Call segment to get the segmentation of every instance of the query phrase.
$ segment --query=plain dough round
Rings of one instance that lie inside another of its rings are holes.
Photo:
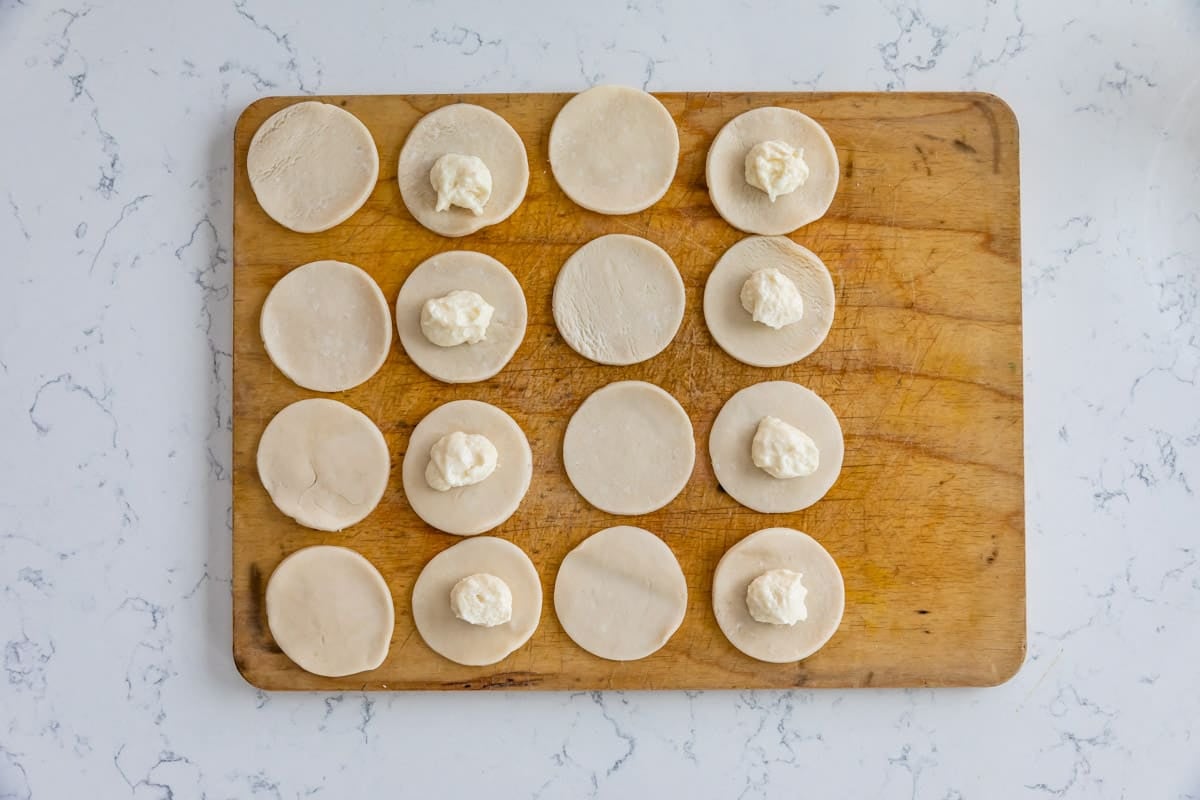
[[[567,554],[556,577],[554,595],[556,615],[568,636],[582,648],[599,657],[619,661],[630,661],[647,657],[664,646],[681,624],[687,608],[687,586],[683,572],[673,552],[660,538],[643,529],[631,526],[618,526],[602,530],[590,536]]]
[[[458,400],[441,405],[423,418],[413,431],[404,458],[402,472],[404,491],[414,512],[429,525],[444,532],[462,536],[472,536],[497,527],[517,510],[530,484],[532,476],[532,453],[526,437],[517,423],[504,411],[487,403],[471,400]],[[426,472],[432,446],[441,438],[455,431],[484,435],[498,450],[497,468],[489,477],[478,483],[441,492],[429,487]]]
[[[795,110],[776,107],[766,107],[747,111],[727,123],[718,133],[709,150],[706,163],[706,178],[712,203],[720,215],[732,226],[748,233],[776,235],[789,233],[822,217],[831,205],[839,181],[839,163],[836,149],[825,130],[813,119]],[[803,148],[803,157],[810,170],[808,179],[800,188],[771,202],[767,193],[751,186],[745,181],[745,157],[755,145],[767,140],[781,140],[794,147]]]
[[[713,580],[713,607],[718,624],[729,641],[739,650],[757,660],[774,663],[796,662],[810,656],[824,646],[837,630],[844,612],[845,592],[842,574],[829,552],[809,535],[790,528],[768,528],[753,533],[729,549],[717,565]],[[788,569],[803,574],[802,583],[808,591],[805,600],[808,618],[791,626],[757,622],[749,613],[746,597],[749,584],[763,573],[773,569]]]
[[[290,659],[307,672],[328,677],[342,677],[378,668],[387,656],[394,627],[394,608],[390,590],[380,573],[364,556],[349,548],[323,545],[304,548],[285,558],[271,575],[266,588],[266,609],[268,626],[276,643]]]
[[[349,389],[368,380],[385,362],[391,347],[392,329],[390,308],[378,284],[360,267],[337,261],[315,261],[291,270],[276,283],[265,300],[260,317],[260,331],[267,354],[278,369],[299,386],[316,391],[333,392]]]
[[[733,499],[752,510],[764,513],[789,513],[809,507],[822,498],[835,483],[840,473],[844,456],[844,441],[840,424],[832,409],[814,392],[798,384],[785,381],[761,382],[739,391],[726,402],[715,419],[709,438],[709,452],[718,482]],[[819,467],[811,475],[787,479],[775,478],[754,464],[751,455],[752,442],[759,423],[766,416],[773,416],[803,431],[816,443],[819,453]]]
[[[400,152],[398,167],[399,188],[405,205],[416,220],[427,229],[446,237],[462,237],[503,221],[516,211],[525,197],[529,178],[528,158],[521,138],[507,121],[496,113],[477,105],[459,103],[440,108],[423,116],[409,133]],[[456,206],[440,212],[436,210],[437,194],[430,180],[431,168],[440,157],[451,153],[478,157],[485,163],[492,176],[492,193],[480,216]]]
[[[682,321],[685,304],[684,284],[674,261],[660,246],[640,237],[623,234],[610,234],[592,240],[574,252],[559,271],[554,287],[552,306],[556,326],[569,346],[584,357],[605,365],[629,365],[649,359],[663,351],[674,338]]]
[[[835,289],[828,269],[814,253],[784,237],[751,236],[732,245],[719,260],[707,279],[703,301],[705,320],[711,334],[721,348],[732,357],[751,366],[774,367],[792,364],[811,354],[823,343],[831,327],[835,309]],[[741,304],[740,295],[743,284],[756,270],[775,267],[794,282],[803,298],[803,316],[798,322],[776,329],[755,321]]]
[[[497,374],[513,356],[524,338],[527,321],[526,300],[519,282],[501,262],[485,254],[471,251],[451,251],[435,255],[420,264],[408,277],[401,288],[396,303],[396,323],[400,341],[412,361],[424,372],[434,378],[449,383],[465,383],[485,380]],[[454,290],[470,290],[477,293],[495,309],[483,341],[448,347],[436,346],[426,338],[420,326],[421,311],[427,300],[443,296]]]
[[[379,159],[375,143],[367,127],[352,114],[337,106],[315,101],[305,101],[287,107],[270,116],[257,130],[249,145],[246,162],[251,186],[260,205],[269,216],[284,227],[303,233],[314,233],[329,229],[349,218],[366,202],[378,179]]]
[[[690,478],[694,466],[695,450],[692,425],[686,412],[673,396],[653,384],[640,381],[613,382],[593,392],[573,414],[567,426],[563,447],[564,466],[571,482],[584,499],[600,510],[615,514],[632,515],[652,512],[670,503],[682,490]]]
[[[378,505],[386,489],[390,468],[390,458],[386,442],[378,427],[364,414],[336,400],[315,398],[294,402],[277,413],[263,432],[257,452],[257,467],[260,479],[278,509],[304,526],[322,531],[339,531],[364,519]]]
[[[510,542],[494,537],[479,537],[461,542],[439,553],[425,566],[414,585],[412,601],[413,619],[419,633],[429,647],[451,661],[468,666],[483,666],[499,662],[527,642],[538,626],[542,607],[542,586],[534,564],[520,548]],[[451,607],[451,590],[459,580],[476,573],[492,574],[504,581],[512,593],[512,617],[508,622],[492,627],[475,626],[456,617]]]
[[[566,195],[577,204],[588,210],[611,215],[632,214],[646,209],[663,197],[674,178],[680,151],[678,131],[669,111],[653,96],[635,88],[620,86],[598,86],[576,95],[558,113],[550,131],[549,158],[554,177]]]

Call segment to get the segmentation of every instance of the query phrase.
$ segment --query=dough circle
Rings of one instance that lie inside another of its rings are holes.
[[[394,627],[394,609],[390,589],[377,569],[360,553],[345,547],[322,545],[303,548],[286,557],[268,579],[265,598],[268,627],[278,646],[290,659],[307,672],[328,677],[342,677],[378,668],[387,656]]]
[[[715,419],[709,438],[709,452],[718,482],[733,499],[752,510],[764,513],[789,513],[809,507],[822,498],[835,483],[840,473],[844,456],[844,442],[840,423],[829,405],[814,392],[798,384],[786,381],[772,381],[755,384],[736,393],[725,403]],[[752,442],[759,423],[766,416],[773,416],[798,428],[812,438],[819,450],[819,466],[811,475],[786,479],[775,478],[754,464],[751,455]]]
[[[583,208],[603,214],[618,215],[636,213],[649,207],[663,197],[674,178],[680,151],[678,131],[670,112],[652,95],[631,87],[605,85],[586,90],[569,100],[558,113],[550,131],[549,158],[554,177],[566,195]]]
[[[483,253],[468,251],[451,251],[434,255],[417,266],[404,282],[396,300],[396,324],[401,344],[416,366],[435,379],[450,383],[465,383],[485,380],[497,374],[513,356],[524,338],[527,322],[526,300],[519,282],[501,262]],[[471,290],[482,296],[495,310],[484,339],[480,342],[444,347],[431,343],[420,328],[421,311],[426,301],[443,296],[454,290]]]
[[[775,106],[749,110],[727,123],[718,133],[709,149],[706,164],[706,178],[712,203],[720,215],[732,226],[747,233],[770,235],[787,234],[822,217],[832,203],[839,180],[839,164],[837,152],[826,131],[814,120],[798,111]],[[756,144],[770,140],[781,140],[792,146],[803,149],[803,157],[810,170],[807,180],[800,188],[771,202],[766,193],[749,185],[745,178],[745,157]]]
[[[630,661],[647,657],[664,646],[681,624],[687,608],[687,587],[684,574],[673,552],[659,537],[641,528],[630,526],[617,526],[602,530],[590,536],[568,553],[561,565],[555,581],[554,600],[556,614],[566,633],[575,643],[592,654],[609,660]]]
[[[398,181],[403,202],[416,220],[429,230],[446,237],[462,237],[503,221],[516,211],[525,197],[529,178],[529,167],[525,147],[519,135],[503,117],[478,105],[459,103],[440,108],[423,116],[410,131],[399,154]],[[437,194],[431,182],[430,173],[435,162],[442,156],[451,153],[478,157],[485,163],[492,176],[492,192],[480,216],[456,206],[440,212],[436,210]]]
[[[267,119],[255,133],[248,148],[246,163],[252,189],[261,207],[274,220],[285,227],[301,233],[315,233],[334,227],[354,214],[367,200],[378,178],[379,158],[375,143],[367,127],[352,114],[337,106],[316,101],[305,101],[284,108]]]
[[[829,271],[818,256],[787,238],[752,236],[735,243],[721,257],[707,279],[703,300],[705,321],[715,341],[728,354],[742,363],[758,367],[774,367],[792,364],[811,354],[823,343],[831,327],[835,310],[835,289]],[[803,298],[803,317],[798,321],[777,330],[755,321],[741,304],[740,295],[743,284],[755,271],[775,267],[793,281]]]
[[[605,365],[628,365],[647,360],[663,351],[674,338],[682,321],[685,304],[684,283],[671,257],[660,246],[640,237],[623,234],[608,234],[592,240],[574,252],[559,271],[553,291],[552,308],[556,326],[568,345],[582,356]]]
[[[422,570],[413,588],[412,609],[414,622],[422,638],[430,648],[449,660],[468,666],[482,666],[499,662],[526,643],[538,626],[542,607],[542,590],[540,578],[532,561],[519,547],[503,539],[485,536],[462,541],[436,555]],[[487,573],[502,579],[512,592],[512,616],[509,621],[490,628],[471,624],[456,617],[451,608],[451,590],[460,579],[476,573]]]
[[[315,398],[294,402],[277,413],[264,429],[257,451],[257,467],[260,479],[278,509],[304,526],[322,531],[339,531],[362,520],[376,508],[386,489],[390,468],[390,457],[384,436],[369,417],[345,404],[331,399]]]
[[[839,627],[845,608],[845,593],[843,577],[835,561],[825,548],[809,535],[790,528],[767,528],[751,534],[728,550],[717,565],[713,580],[713,608],[719,627],[733,645],[748,656],[764,662],[779,663],[795,662],[810,656],[826,644]],[[770,569],[788,569],[803,574],[802,581],[807,590],[805,601],[808,618],[793,625],[776,625],[758,622],[750,615],[746,600],[748,586],[756,578]]]
[[[260,317],[260,331],[268,357],[284,375],[303,388],[325,392],[343,391],[363,383],[376,373],[386,360],[391,347],[392,329],[390,308],[380,288],[370,275],[358,267],[344,262],[327,260],[308,263],[290,271],[275,284],[265,300]]]
[[[403,462],[402,475],[405,494],[414,512],[429,525],[444,532],[462,536],[472,536],[497,527],[517,510],[530,484],[532,476],[532,453],[525,435],[517,423],[504,411],[487,403],[471,400],[458,400],[439,406],[423,418],[413,430]],[[441,438],[455,431],[484,435],[498,450],[498,466],[489,477],[478,483],[441,492],[429,487],[425,474],[432,446]]]
[[[573,486],[592,505],[605,512],[622,515],[634,515],[652,512],[670,503],[682,490],[691,476],[695,459],[695,446],[691,422],[686,412],[674,397],[654,384],[640,381],[622,381],[609,384],[593,392],[573,414],[567,426],[563,447],[564,467]]]

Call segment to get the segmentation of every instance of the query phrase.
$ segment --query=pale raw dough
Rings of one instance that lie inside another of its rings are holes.
[[[458,543],[435,556],[422,570],[413,588],[412,605],[413,620],[422,638],[432,650],[457,663],[470,666],[482,666],[499,662],[526,643],[538,626],[542,604],[542,590],[539,576],[531,560],[519,547],[496,537],[479,537]],[[451,591],[461,579],[477,573],[490,574],[502,579],[512,593],[512,616],[507,622],[490,627],[472,624],[455,616],[451,604]]]
[[[725,635],[737,649],[757,660],[774,663],[794,662],[809,657],[827,643],[836,631],[844,614],[845,592],[842,575],[832,556],[816,541],[805,533],[789,528],[768,528],[751,534],[728,550],[717,565],[713,580],[713,607],[718,624]],[[758,622],[751,616],[747,602],[747,590],[751,582],[766,572],[775,569],[786,569],[803,574],[803,583],[807,590],[804,601],[808,617],[792,625],[782,625]]]
[[[364,414],[340,402],[331,399],[315,398],[294,402],[277,413],[264,430],[257,451],[258,476],[278,509],[302,525],[322,531],[339,531],[364,519],[378,505],[386,489],[390,468],[390,458],[386,442],[378,427]]]
[[[679,329],[684,314],[685,294],[683,281],[671,257],[660,247],[640,237],[623,234],[609,234],[588,242],[569,257],[559,272],[554,287],[552,306],[556,326],[569,346],[585,357],[602,364],[629,365],[652,358],[668,346]]]
[[[378,179],[379,161],[377,148],[370,132],[354,115],[337,106],[315,101],[306,101],[289,106],[272,115],[257,130],[249,145],[246,162],[251,186],[260,205],[269,216],[284,227],[304,234],[324,231],[346,220],[364,204]]]
[[[655,385],[640,381],[623,381],[610,384],[592,393],[573,414],[567,426],[563,447],[563,461],[568,477],[578,492],[596,508],[613,514],[632,515],[652,512],[670,503],[682,490],[690,478],[694,466],[695,450],[692,425],[684,409],[670,394]]]
[[[526,437],[516,422],[502,410],[486,403],[472,400],[459,400],[447,403],[430,412],[413,430],[405,453],[402,470],[404,491],[414,512],[428,524],[444,532],[462,536],[475,535],[499,526],[516,511],[529,487],[532,476],[532,453]],[[479,483],[439,492],[429,486],[426,476],[432,446],[441,438],[453,432],[484,435],[494,445],[499,455],[495,471]]]
[[[748,233],[771,235],[787,234],[822,217],[832,203],[839,181],[839,163],[836,149],[825,130],[811,118],[795,110],[776,107],[764,107],[743,113],[726,124],[718,133],[709,150],[706,163],[706,176],[710,197],[718,213],[732,226]],[[746,156],[753,147],[767,141],[782,141],[794,148],[801,148],[809,173],[803,185],[791,193],[779,196],[772,202],[767,193],[750,185],[746,179]]]
[[[844,443],[840,423],[829,405],[812,391],[798,384],[785,381],[757,383],[734,394],[724,405],[714,421],[709,438],[709,452],[718,482],[733,499],[752,510],[764,513],[788,513],[809,507],[822,498],[835,483],[840,473],[844,456]],[[775,478],[753,463],[752,444],[760,422],[767,416],[775,417],[799,429],[812,439],[819,451],[819,463],[813,474],[787,479]]]
[[[322,545],[304,548],[285,558],[273,572],[267,584],[265,601],[268,626],[272,636],[282,651],[301,668],[313,674],[329,677],[342,677],[378,668],[387,656],[394,627],[394,607],[388,585],[375,567],[363,556],[348,548]]]
[[[774,367],[795,363],[814,352],[826,338],[832,325],[835,308],[835,290],[829,271],[814,253],[786,238],[753,236],[742,239],[724,253],[708,277],[703,300],[705,321],[711,334],[721,348],[732,357],[751,366]],[[803,299],[803,313],[800,320],[777,329],[755,321],[742,305],[741,296],[743,285],[757,270],[774,267],[794,282]]]
[[[462,103],[442,107],[422,117],[407,136],[399,155],[398,178],[401,195],[408,210],[420,224],[432,231],[446,237],[462,237],[503,221],[515,212],[525,197],[529,178],[529,168],[525,147],[519,135],[501,116],[481,106]],[[465,208],[453,206],[444,211],[436,211],[438,196],[431,182],[431,170],[438,159],[447,154],[474,156],[482,160],[491,174],[492,188],[486,204],[478,215]]]
[[[578,94],[566,103],[557,115],[550,132],[549,157],[554,177],[566,195],[583,208],[603,214],[632,214],[646,209],[663,197],[675,176],[680,150],[678,131],[669,111],[653,96],[635,88],[620,86],[598,86]]]
[[[497,374],[513,356],[524,338],[527,320],[526,301],[519,282],[502,263],[482,253],[467,251],[450,251],[435,255],[420,264],[403,283],[396,302],[396,324],[401,344],[414,363],[431,377],[449,383],[465,383],[485,380]],[[455,290],[470,290],[480,295],[494,310],[482,341],[445,347],[431,343],[421,329],[422,308],[427,300],[442,297]]]
[[[673,552],[659,537],[641,528],[630,526],[618,526],[602,530],[590,536],[566,555],[556,577],[554,595],[555,613],[568,636],[583,649],[604,659],[630,661],[647,657],[664,646],[681,624],[687,608],[687,586],[684,574]]]
[[[317,261],[292,269],[276,283],[265,300],[260,317],[260,331],[267,354],[278,369],[299,386],[316,391],[333,392],[349,389],[368,380],[385,362],[391,347],[392,331],[389,306],[379,286],[365,271],[353,265],[336,261]]]

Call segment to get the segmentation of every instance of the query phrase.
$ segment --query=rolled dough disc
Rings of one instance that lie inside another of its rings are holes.
[[[322,531],[339,531],[362,520],[378,505],[386,489],[390,467],[390,458],[386,442],[378,427],[364,414],[340,402],[331,399],[315,398],[294,402],[277,413],[264,430],[257,452],[257,467],[261,481],[278,509],[302,525]]]
[[[660,538],[643,529],[630,526],[618,526],[602,530],[590,536],[567,554],[556,577],[554,595],[556,615],[569,637],[582,648],[599,657],[619,661],[630,661],[647,657],[661,648],[677,630],[685,615],[687,604],[687,587],[685,577],[673,552]]]
[[[520,137],[504,118],[482,106],[460,103],[442,107],[422,117],[409,132],[399,155],[398,178],[402,199],[412,216],[427,229],[446,237],[462,237],[503,221],[515,212],[525,197],[529,178],[528,161],[524,145]],[[430,180],[431,168],[440,157],[451,153],[478,157],[484,162],[492,176],[492,192],[480,216],[456,206],[440,212],[436,210],[437,194]]]
[[[252,189],[260,205],[269,216],[284,227],[303,233],[322,232],[346,220],[366,202],[378,179],[379,161],[377,148],[370,132],[354,115],[337,106],[315,101],[306,101],[289,106],[275,113],[260,126],[251,140],[247,154],[247,169]]]
[[[378,668],[387,656],[394,627],[394,608],[389,588],[377,569],[363,556],[348,548],[322,545],[304,548],[285,558],[271,575],[266,588],[266,609],[268,626],[275,641],[283,652],[306,672],[328,677],[342,677]]]
[[[526,301],[520,283],[501,262],[482,253],[467,251],[451,251],[435,255],[420,264],[408,277],[400,290],[396,304],[396,323],[401,344],[414,363],[431,377],[449,383],[463,383],[481,381],[493,377],[509,362],[523,340],[527,321]],[[427,300],[443,296],[454,290],[471,290],[482,296],[495,310],[483,341],[448,347],[436,346],[426,338],[420,326],[421,311]]]
[[[391,346],[392,329],[390,308],[379,286],[365,271],[353,265],[336,261],[317,261],[292,269],[276,283],[265,300],[260,319],[260,331],[268,355],[277,368],[299,386],[316,391],[333,392],[346,390],[365,382],[384,364]]]
[[[827,643],[839,626],[844,612],[845,596],[843,577],[836,563],[828,551],[809,535],[790,528],[768,528],[753,533],[729,549],[717,564],[713,581],[713,607],[718,624],[725,635],[738,650],[760,661],[776,663],[794,662],[809,657]],[[808,618],[790,626],[758,622],[750,615],[746,601],[747,589],[754,579],[770,569],[788,569],[802,574],[802,582],[807,590],[805,601]]]
[[[661,102],[646,92],[623,86],[598,86],[578,94],[566,103],[557,115],[550,132],[549,157],[554,177],[566,195],[583,208],[600,213],[615,215],[636,213],[649,207],[663,197],[675,176],[680,150],[678,133],[674,120]]]
[[[412,601],[413,619],[419,633],[429,647],[451,661],[468,666],[482,666],[499,662],[526,643],[538,626],[542,607],[542,591],[540,579],[532,561],[519,547],[507,541],[493,537],[477,537],[459,543],[439,553],[425,566],[414,585]],[[512,618],[507,622],[490,628],[471,624],[456,617],[452,611],[450,599],[452,587],[461,579],[476,573],[488,573],[505,581],[512,594]]]
[[[428,414],[413,430],[404,458],[402,470],[404,491],[414,512],[428,524],[444,532],[462,536],[475,535],[497,527],[516,511],[529,487],[532,475],[532,453],[526,437],[516,422],[502,410],[487,403],[471,400],[459,400],[444,404]],[[429,487],[425,475],[432,447],[440,438],[456,431],[482,435],[489,439],[499,452],[496,470],[482,482],[441,492]]]
[[[571,482],[584,499],[600,510],[615,514],[632,515],[652,512],[670,503],[686,485],[694,467],[695,447],[691,422],[682,406],[667,392],[652,384],[640,381],[613,382],[592,393],[573,414],[567,426],[563,447],[564,466]]]
[[[785,381],[773,381],[755,384],[736,393],[725,403],[715,420],[709,438],[709,451],[714,471],[720,484],[734,500],[753,510],[764,513],[788,513],[809,507],[822,498],[835,483],[840,473],[844,456],[844,442],[840,424],[832,409],[814,392],[798,384]],[[764,416],[773,416],[798,428],[812,438],[819,450],[819,466],[811,475],[786,479],[775,478],[754,464],[751,455],[751,446],[758,426]]]
[[[787,234],[822,217],[831,205],[839,181],[839,163],[836,149],[825,130],[813,119],[795,110],[776,107],[767,107],[750,110],[734,118],[719,131],[709,150],[706,163],[706,177],[712,202],[719,214],[732,226],[748,233],[771,235]],[[803,157],[810,171],[806,182],[794,192],[778,197],[773,204],[766,193],[748,184],[745,179],[745,157],[755,145],[767,140],[780,140],[803,150]]]
[[[835,290],[829,271],[819,257],[807,249],[784,237],[751,236],[737,242],[725,252],[708,277],[703,298],[705,320],[711,334],[721,348],[738,361],[757,367],[776,367],[794,363],[813,353],[826,338],[831,327],[835,309]],[[777,330],[755,321],[741,304],[740,295],[743,284],[758,269],[777,268],[794,282],[803,298],[803,317],[798,321]]]
[[[679,272],[670,256],[659,246],[643,238],[624,234],[610,234],[595,239],[582,246],[569,257],[559,272],[554,287],[552,306],[556,326],[569,346],[584,357],[606,365],[629,365],[649,359],[663,351],[674,338],[682,321],[685,303],[684,285]]]

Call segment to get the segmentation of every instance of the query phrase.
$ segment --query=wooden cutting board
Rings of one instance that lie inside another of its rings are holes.
[[[678,124],[682,149],[678,173],[666,197],[645,213],[611,218],[575,207],[553,182],[546,145],[551,122],[569,94],[528,94],[323,97],[358,116],[375,136],[381,159],[380,181],[365,206],[348,221],[321,235],[294,234],[271,221],[256,203],[245,170],[248,142],[267,116],[300,98],[263,98],[244,111],[235,131],[234,298],[233,652],[238,669],[254,685],[268,689],[636,689],[992,685],[1008,679],[1022,663],[1026,639],[1018,158],[1017,123],[1006,104],[987,94],[658,94]],[[396,343],[384,368],[363,386],[334,396],[369,415],[385,433],[392,455],[392,475],[382,505],[364,521],[339,535],[304,529],[274,508],[255,471],[256,446],[267,421],[287,404],[316,394],[295,386],[268,361],[257,329],[261,305],[274,282],[295,266],[324,257],[350,261],[371,273],[392,303],[405,277],[426,257],[455,248],[484,251],[508,265],[524,286],[530,312],[526,340],[504,372],[484,383],[450,386],[424,376]],[[791,368],[757,369],[737,363],[716,346],[703,323],[700,295],[717,257],[743,236],[719,218],[709,201],[704,178],[705,153],[719,127],[742,111],[768,105],[798,108],[823,124],[838,148],[843,178],[828,215],[792,235],[823,258],[835,278],[838,306],[831,333],[818,352]],[[539,569],[546,593],[540,627],[528,644],[494,667],[462,667],[436,656],[415,632],[410,612],[411,587],[425,562],[461,539],[430,529],[408,508],[399,469],[413,426],[444,401],[481,399],[507,410],[525,430],[534,451],[535,477],[519,512],[492,533],[522,546]],[[708,460],[707,437],[716,412],[735,391],[761,380],[794,380],[820,393],[838,414],[845,432],[846,458],[840,480],[823,500],[800,514],[762,515],[739,506],[718,485]],[[846,611],[840,630],[822,651],[799,664],[757,663],[730,646],[716,625],[710,601],[712,570],[726,549],[756,529],[792,526],[812,534],[832,553],[845,575]],[[556,621],[552,603],[554,576],[567,551],[598,529],[621,523],[640,525],[662,536],[678,556],[690,588],[686,620],[665,648],[645,660],[621,663],[601,660],[576,647]],[[591,508],[573,489],[562,468],[561,446],[568,417],[588,394],[611,381],[648,380],[670,391],[692,416],[697,462],[687,489],[663,511],[620,519]],[[678,337],[660,356],[631,367],[601,367],[578,356],[558,337],[549,307],[553,282],[565,258],[584,242],[613,231],[643,236],[666,248],[684,276],[688,306]],[[503,115],[524,138],[532,171],[526,201],[508,221],[463,239],[444,239],[418,226],[399,199],[396,160],[406,134],[421,115],[451,102],[477,103]],[[389,658],[372,673],[331,680],[302,672],[275,645],[265,624],[264,583],[282,558],[299,548],[323,542],[357,548],[381,570],[395,598],[396,625]]]

